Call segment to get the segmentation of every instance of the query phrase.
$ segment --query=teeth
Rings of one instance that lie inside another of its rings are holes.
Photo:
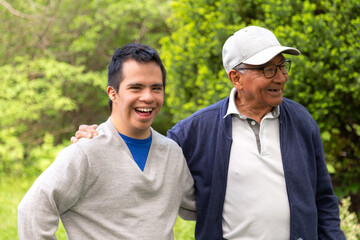
[[[150,112],[153,110],[150,108],[137,108],[137,111],[146,112]]]

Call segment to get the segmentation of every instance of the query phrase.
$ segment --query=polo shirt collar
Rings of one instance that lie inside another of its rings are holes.
[[[235,97],[237,92],[236,88],[233,88],[230,93],[229,98],[229,103],[226,115],[222,118],[226,118],[229,115],[238,115],[240,118],[247,119],[248,117],[240,113],[237,108],[235,102]],[[279,116],[280,112],[280,108],[281,107],[277,106],[272,109],[271,114],[273,118],[277,118]]]

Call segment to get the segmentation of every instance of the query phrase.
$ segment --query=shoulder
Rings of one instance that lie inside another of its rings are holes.
[[[228,104],[228,97],[217,102],[216,103],[199,110],[194,113],[187,118],[179,122],[187,123],[185,122],[189,122],[195,119],[199,119],[197,120],[203,119],[203,120],[210,116],[212,116],[213,117],[223,113],[225,115],[227,110]]]
[[[302,105],[296,102],[286,98],[284,98],[282,103],[280,105],[280,121],[287,121],[291,120],[293,122],[298,125],[302,125],[305,127],[315,126],[317,129],[317,124],[313,117],[311,115],[309,111]]]
[[[178,151],[182,151],[178,144],[173,140],[159,133],[153,129],[150,130],[152,130],[153,140],[155,144],[161,147],[169,148]]]
[[[83,149],[87,149],[98,148],[111,143],[113,138],[115,138],[119,137],[118,133],[117,132],[113,126],[110,120],[107,121],[102,123],[101,123],[97,129],[96,130],[99,134],[91,139],[83,138],[81,138],[78,143],[76,143],[79,147]]]
[[[231,118],[228,117],[224,118],[226,114],[229,102],[229,97],[221,100],[216,103],[198,111],[194,113],[187,118],[178,122],[175,126],[167,132],[167,136],[172,139],[176,141],[182,148],[184,144],[196,144],[196,139],[205,137],[215,137],[212,135],[224,128],[231,127]]]
[[[302,116],[308,118],[312,118],[311,115],[307,109],[302,105],[301,104],[287,98],[284,98],[282,103],[280,105],[280,114],[282,110],[283,111],[293,114],[296,116]]]
[[[99,125],[97,129],[98,135],[91,139],[80,139],[80,141],[74,144],[85,154],[88,159],[93,159],[94,162],[98,158],[102,159],[109,155],[118,153],[124,149],[124,144],[121,139],[121,138],[116,130],[113,126],[109,120]]]
[[[283,101],[280,105],[280,106],[288,111],[301,111],[299,112],[304,113],[309,114],[308,110],[302,105],[301,104],[289,99],[284,97],[283,100]]]

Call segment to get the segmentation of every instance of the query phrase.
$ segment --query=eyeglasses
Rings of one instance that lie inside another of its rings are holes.
[[[285,60],[284,62],[278,65],[271,64],[263,67],[249,68],[238,68],[234,67],[234,70],[238,71],[239,70],[246,70],[250,69],[257,70],[263,70],[264,76],[267,78],[273,78],[277,73],[277,69],[279,68],[283,74],[288,74],[289,70],[290,72],[291,64],[291,60]]]

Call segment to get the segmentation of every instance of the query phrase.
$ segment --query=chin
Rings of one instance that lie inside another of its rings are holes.
[[[283,100],[283,97],[282,97],[278,99],[276,99],[273,103],[273,107],[277,106],[281,104]]]
[[[152,122],[150,123],[143,123],[139,124],[136,126],[138,130],[139,129],[141,131],[145,131],[149,130],[152,124]]]

